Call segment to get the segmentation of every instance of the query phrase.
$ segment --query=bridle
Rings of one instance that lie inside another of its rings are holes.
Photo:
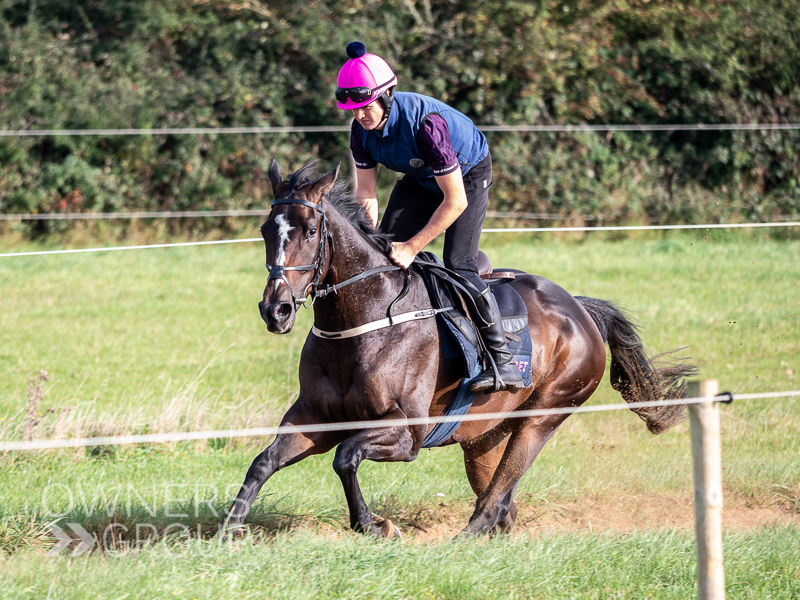
[[[291,266],[265,263],[269,274],[267,285],[274,280],[281,281],[286,284],[291,294],[296,312],[302,306],[310,309],[318,298],[325,298],[328,294],[337,293],[339,289],[376,274],[392,271],[402,270],[399,266],[391,265],[374,267],[366,270],[338,284],[322,286],[321,281],[322,266],[332,259],[335,248],[324,204],[324,195],[318,204],[295,198],[276,199],[271,203],[271,207],[282,204],[295,204],[304,206],[314,209],[322,215],[319,230],[319,244],[314,264]],[[296,297],[294,290],[285,275],[285,271],[310,271],[314,269],[314,277],[304,291],[301,298]],[[405,270],[403,289],[390,305],[387,312],[388,318],[391,323],[393,308],[407,293],[411,275],[410,270]],[[312,304],[304,305],[310,295]],[[328,245],[330,245],[330,256],[328,256]]]
[[[295,198],[277,199],[271,203],[271,207],[283,204],[295,204],[312,208],[322,215],[318,232],[319,238],[319,243],[315,260],[313,264],[292,266],[265,263],[269,274],[267,285],[273,280],[282,281],[289,288],[296,311],[300,306],[304,306],[311,290],[312,303],[305,308],[311,308],[318,296],[317,292],[320,283],[322,266],[333,256],[334,245],[325,208],[323,204],[324,196],[318,204]],[[310,271],[314,270],[314,277],[304,291],[302,298],[297,298],[294,290],[285,275],[285,271]],[[330,257],[328,255],[328,244],[331,248]]]

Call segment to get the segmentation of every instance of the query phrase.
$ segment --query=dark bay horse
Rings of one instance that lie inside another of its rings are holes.
[[[393,315],[431,307],[422,277],[415,271],[388,270],[389,237],[373,230],[361,206],[345,194],[343,184],[335,184],[339,167],[317,178],[311,162],[284,180],[274,159],[268,172],[276,200],[262,228],[270,277],[258,307],[270,333],[284,334],[292,330],[297,309],[308,297],[313,303],[315,328],[336,333],[386,318],[388,306],[398,298]],[[682,419],[682,407],[637,408],[635,402],[684,396],[683,378],[696,372],[695,366],[679,363],[658,367],[647,354],[632,323],[608,301],[574,297],[554,283],[538,276],[523,274],[511,283],[527,304],[533,347],[533,386],[526,390],[478,395],[470,413],[492,413],[534,408],[581,406],[596,390],[606,367],[606,341],[611,351],[611,383],[653,433],[660,433]],[[344,339],[325,339],[309,332],[302,352],[299,369],[300,395],[282,419],[282,426],[441,416],[456,392],[463,372],[460,363],[444,357],[435,318],[397,324]],[[350,525],[354,530],[392,537],[400,534],[390,521],[374,517],[363,499],[356,474],[362,461],[413,461],[432,424],[329,432],[280,434],[253,462],[222,527],[223,533],[239,530],[261,487],[277,471],[309,456],[336,449],[333,467],[341,480],[350,512]],[[469,482],[478,499],[463,535],[510,529],[518,512],[512,496],[518,483],[544,445],[568,415],[560,415],[463,422],[446,442],[461,444]],[[344,283],[342,288],[325,296],[323,288]],[[372,268],[368,277],[357,278]]]

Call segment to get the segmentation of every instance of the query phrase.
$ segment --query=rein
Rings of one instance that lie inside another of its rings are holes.
[[[391,271],[400,270],[400,267],[392,265],[390,266],[386,266],[374,267],[367,270],[338,284],[321,287],[318,286],[314,293],[316,298],[323,298],[332,293],[338,293],[338,290],[358,281],[362,280],[372,275]]]

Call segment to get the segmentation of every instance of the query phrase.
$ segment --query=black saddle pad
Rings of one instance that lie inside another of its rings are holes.
[[[465,349],[459,340],[460,349],[446,342],[454,336],[445,336],[445,355],[449,358],[465,356],[465,376],[470,377],[472,362],[466,354],[481,355],[478,334],[471,317],[465,309],[472,301],[467,292],[459,289],[457,285],[441,276],[442,271],[428,267],[420,265],[434,308],[451,308],[450,312],[440,313],[441,320],[447,322],[459,332],[471,349]],[[490,286],[498,305],[502,317],[508,345],[527,385],[531,383],[531,365],[532,345],[528,323],[527,307],[519,294],[510,284],[494,283]],[[423,252],[420,256],[425,263],[442,266],[441,260],[430,252]]]

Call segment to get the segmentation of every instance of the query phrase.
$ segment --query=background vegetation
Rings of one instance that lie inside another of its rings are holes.
[[[335,107],[331,95],[347,42],[359,38],[396,68],[402,88],[436,96],[468,114],[479,124],[729,123],[800,122],[800,4],[791,0],[538,0],[530,1],[392,0],[380,2],[217,0],[0,0],[0,129],[33,129],[214,126],[346,125],[349,118]],[[594,219],[612,223],[758,219],[795,215],[800,195],[800,132],[794,131],[583,134],[489,133],[496,169],[494,208],[559,214],[564,220]],[[309,159],[347,160],[347,134],[326,134],[0,138],[0,212],[22,212],[262,208],[267,200],[265,168],[273,155],[290,171]],[[171,228],[234,227],[231,223],[180,222]],[[25,233],[45,234],[66,226],[38,223]]]

